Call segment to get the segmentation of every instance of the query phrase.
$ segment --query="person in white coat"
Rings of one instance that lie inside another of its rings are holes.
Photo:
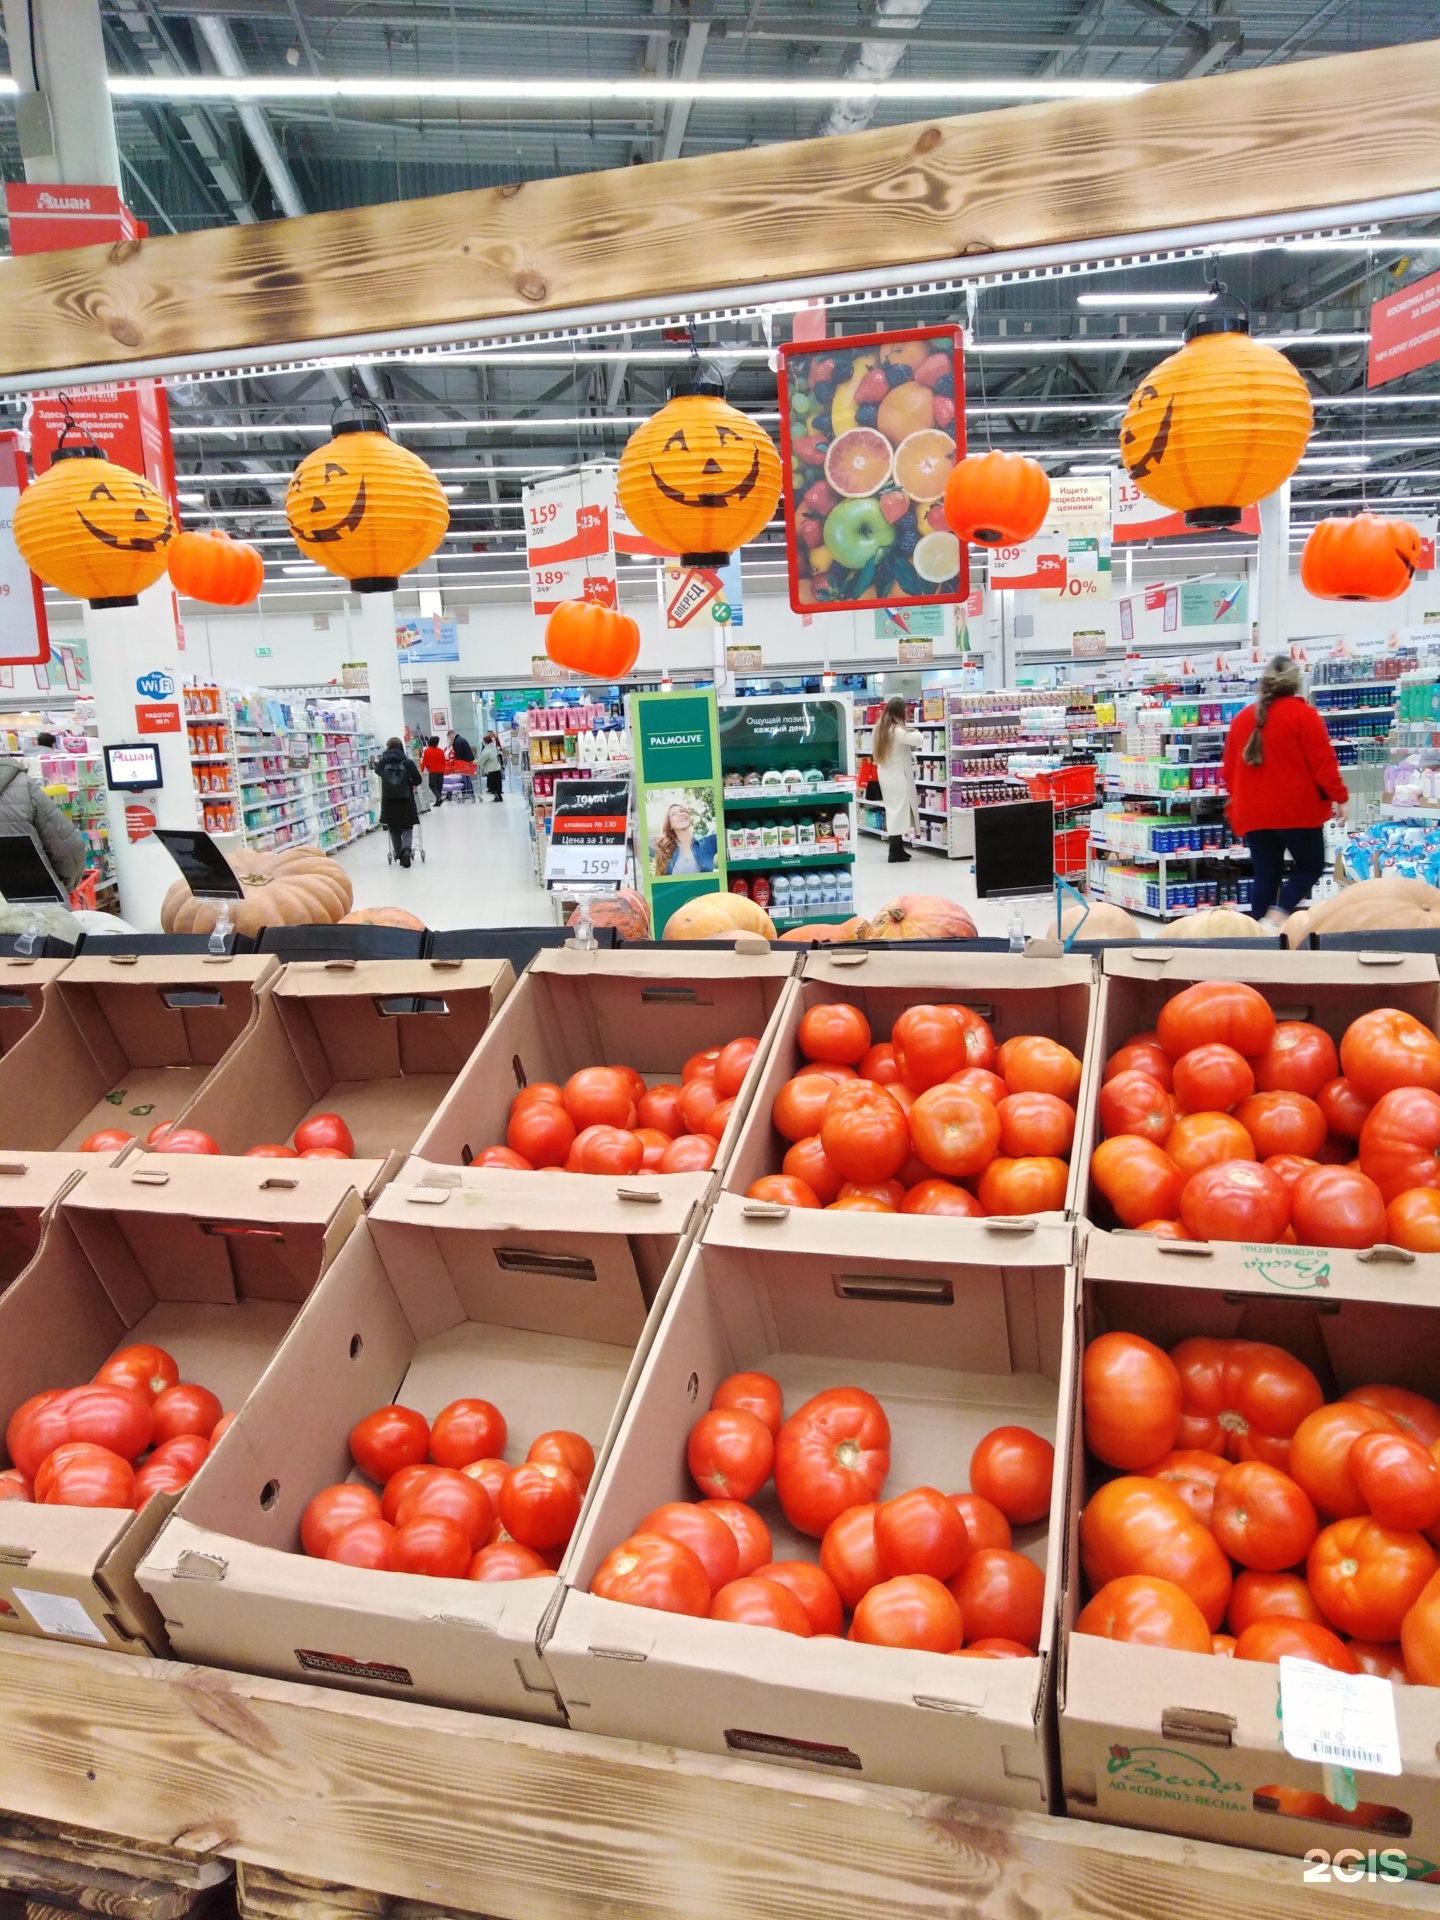
[[[906,700],[898,696],[890,698],[873,730],[872,746],[885,812],[890,864],[907,861],[912,857],[904,843],[905,836],[918,833],[918,798],[915,776],[915,754],[922,744],[922,733],[907,726]]]

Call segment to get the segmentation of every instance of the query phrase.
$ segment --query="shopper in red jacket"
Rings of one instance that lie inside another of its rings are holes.
[[[1281,654],[1272,659],[1262,675],[1257,703],[1237,714],[1228,731],[1223,759],[1232,828],[1248,843],[1253,865],[1251,915],[1262,921],[1276,903],[1287,916],[1308,896],[1325,867],[1323,825],[1332,814],[1341,820],[1348,794],[1323,717],[1302,697],[1299,665]],[[1287,851],[1293,864],[1289,877],[1281,884],[1282,865]]]

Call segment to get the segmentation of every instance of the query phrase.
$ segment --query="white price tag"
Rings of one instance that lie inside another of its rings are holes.
[[[622,885],[625,877],[626,846],[552,846],[548,850],[545,876],[547,886],[582,883],[595,886]]]
[[[102,1646],[106,1644],[105,1634],[90,1617],[83,1605],[73,1597],[17,1587],[13,1592],[45,1635],[82,1639]]]
[[[1288,1655],[1279,1661],[1283,1745],[1291,1756],[1327,1765],[1398,1776],[1402,1771],[1392,1682],[1377,1677],[1340,1673]]]

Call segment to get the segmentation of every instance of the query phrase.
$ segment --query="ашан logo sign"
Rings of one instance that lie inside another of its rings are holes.
[[[69,195],[57,195],[43,190],[37,195],[35,205],[38,212],[93,212],[93,203],[88,195],[77,194]]]

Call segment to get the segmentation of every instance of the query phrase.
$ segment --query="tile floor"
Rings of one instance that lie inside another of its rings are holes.
[[[551,902],[533,878],[525,813],[519,793],[511,793],[500,806],[486,800],[464,804],[451,802],[423,816],[424,863],[418,857],[409,872],[387,864],[388,835],[378,830],[341,851],[339,858],[353,878],[356,908],[391,905],[407,908],[433,927],[553,925]],[[858,912],[872,914],[900,892],[937,894],[964,902],[982,934],[1005,935],[1018,910],[1026,934],[1039,934],[1054,916],[1049,897],[1021,902],[975,900],[971,864],[916,850],[908,866],[891,867],[883,843],[862,835],[858,844],[855,875]]]

